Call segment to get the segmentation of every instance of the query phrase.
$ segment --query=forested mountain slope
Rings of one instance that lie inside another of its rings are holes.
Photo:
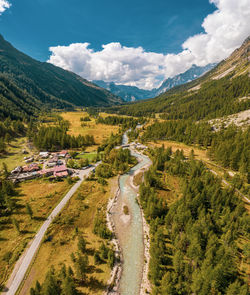
[[[141,116],[157,113],[162,113],[162,117],[166,119],[184,119],[191,118],[195,120],[208,119],[229,115],[244,110],[249,109],[250,105],[249,95],[250,89],[249,64],[250,42],[250,38],[247,38],[240,48],[234,51],[230,57],[220,63],[213,69],[201,77],[191,82],[174,88],[168,91],[154,99],[147,100],[119,107],[112,107],[109,111],[123,114]]]
[[[14,113],[14,117],[23,112],[27,114],[34,108],[38,110],[41,106],[53,108],[62,108],[76,106],[105,106],[120,103],[122,100],[108,91],[95,85],[75,74],[45,62],[40,62],[35,60],[16,49],[0,35],[0,69],[1,77],[0,98],[0,117],[13,116],[12,109],[15,104]],[[27,101],[31,102],[29,107],[26,105]]]

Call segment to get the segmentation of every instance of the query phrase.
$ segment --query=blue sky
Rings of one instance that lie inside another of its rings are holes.
[[[181,49],[181,44],[190,36],[202,31],[201,24],[205,16],[215,10],[214,6],[210,4],[205,0],[195,0],[191,1],[181,0],[170,1],[162,0],[89,0],[10,0],[12,7],[1,16],[0,25],[0,33],[15,46],[35,58],[43,61],[47,59],[49,55],[48,47],[52,46],[61,45],[66,45],[77,42],[87,42],[91,43],[91,48],[99,50],[102,44],[106,44],[112,42],[120,42],[123,46],[134,47],[142,46],[147,51],[151,51],[161,53],[178,53]]]
[[[96,80],[113,81],[117,83],[136,86],[146,89],[156,87],[165,79],[185,71],[194,64],[201,66],[214,62],[218,62],[229,55],[250,34],[250,13],[249,0],[125,0],[0,0],[0,33],[18,49],[35,58],[42,61],[48,61],[65,69],[75,72],[89,80]]]

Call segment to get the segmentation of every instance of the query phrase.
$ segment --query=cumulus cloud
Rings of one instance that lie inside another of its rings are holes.
[[[0,16],[6,9],[10,8],[11,4],[6,0],[0,0]]]
[[[96,80],[113,81],[119,84],[131,85],[146,89],[150,89],[158,86],[165,79],[186,71],[194,64],[198,66],[204,66],[209,63],[213,63],[218,62],[230,55],[231,52],[241,45],[244,40],[250,33],[250,11],[249,0],[209,0],[210,3],[215,5],[217,9],[205,18],[202,24],[204,32],[193,36],[187,39],[182,45],[183,51],[178,54],[162,54],[151,52],[147,52],[141,47],[135,48],[123,46],[118,42],[110,43],[102,46],[102,50],[98,51],[91,49],[89,43],[75,43],[68,46],[62,46],[50,47],[51,55],[48,62],[74,72],[89,80]]]

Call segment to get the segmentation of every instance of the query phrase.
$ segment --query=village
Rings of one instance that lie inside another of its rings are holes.
[[[63,151],[55,152],[43,151],[36,155],[29,156],[25,156],[24,159],[26,165],[22,166],[18,166],[12,170],[10,174],[9,179],[15,183],[33,179],[41,177],[47,177],[51,180],[66,178],[70,176],[77,176],[79,172],[77,170],[81,169],[85,169],[92,165],[88,164],[77,169],[73,169],[72,167],[68,167],[67,163],[72,158],[68,150],[61,150]],[[115,149],[132,147],[131,148],[139,150],[144,150],[148,147],[136,142],[115,147]],[[23,154],[27,154],[26,150],[23,150]]]
[[[63,150],[59,152],[47,152],[49,151],[41,152],[35,156],[28,157],[24,157],[25,163],[28,165],[23,166],[19,166],[12,170],[9,179],[13,181],[14,183],[23,181],[33,179],[40,177],[49,177],[51,180],[56,179],[65,178],[69,176],[74,174],[75,171],[72,169],[68,169],[67,162],[71,157],[67,150]],[[25,154],[25,151],[22,152]]]

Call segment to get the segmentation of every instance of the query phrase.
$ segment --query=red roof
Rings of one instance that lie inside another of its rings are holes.
[[[45,174],[50,173],[54,171],[53,168],[51,169],[47,169],[39,171],[37,172],[42,175]]]
[[[61,172],[54,172],[54,177],[61,177],[68,176],[68,171],[65,171]]]
[[[54,168],[54,172],[57,172],[55,173],[60,172],[67,171],[67,167],[65,165],[61,165],[59,166],[55,166]]]
[[[23,172],[31,172],[36,171],[40,169],[38,165],[37,164],[35,165],[23,166],[22,169]]]
[[[67,150],[63,150],[59,153],[62,154],[67,154],[69,152]]]

